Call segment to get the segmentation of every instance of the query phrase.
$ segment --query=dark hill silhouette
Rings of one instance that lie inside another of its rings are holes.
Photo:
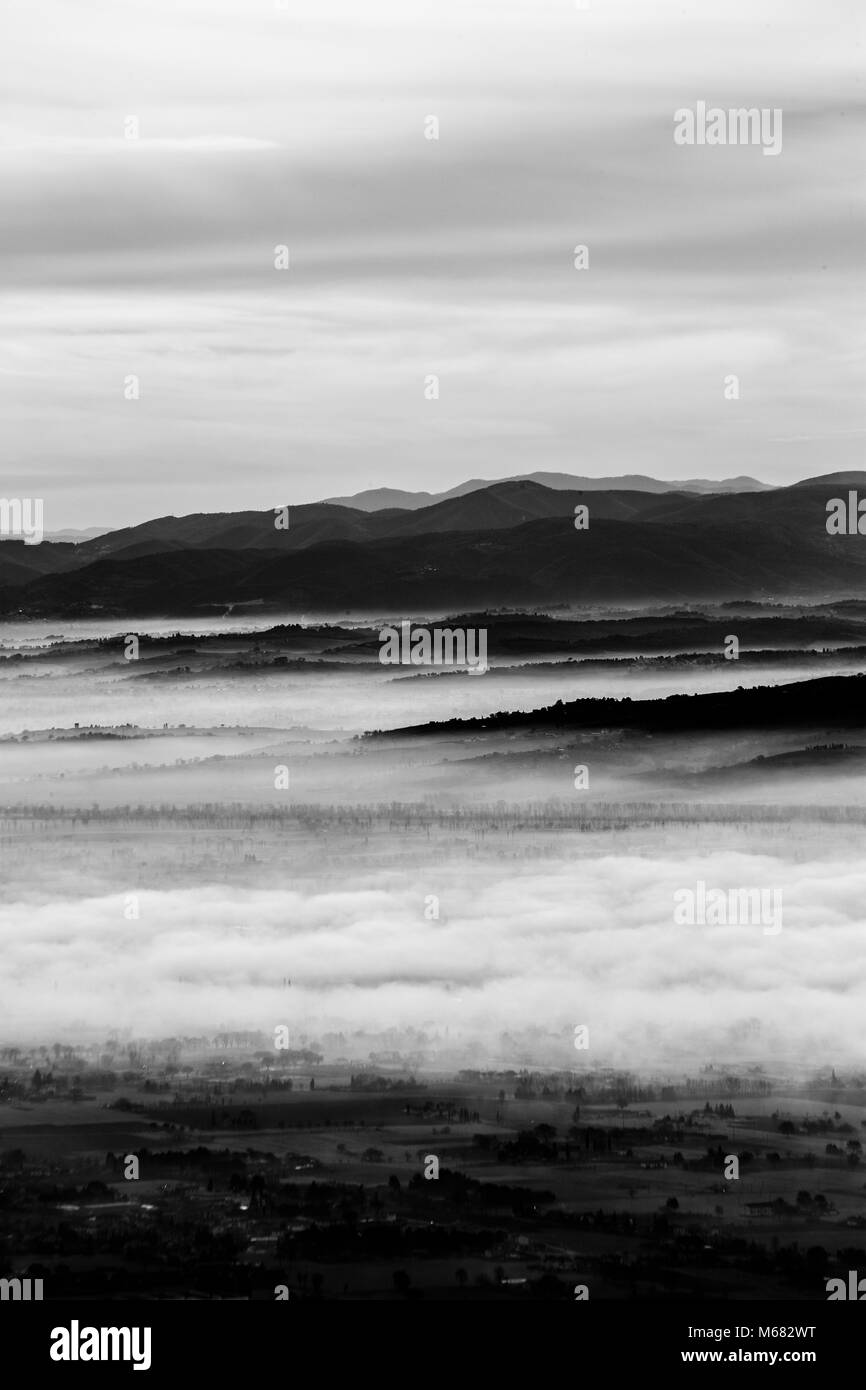
[[[762,492],[703,495],[616,490],[587,492],[556,490],[529,480],[505,482],[416,510],[391,509],[370,513],[325,503],[289,508],[289,530],[276,530],[274,511],[163,517],[75,545],[0,543],[0,613],[55,613],[168,614],[218,608],[229,603],[261,603],[273,610],[305,609],[328,613],[364,608],[421,612],[443,608],[657,601],[670,602],[858,597],[866,590],[866,537],[827,535],[827,501],[860,483],[866,496],[866,474],[844,474]],[[574,530],[574,508],[581,502],[589,507],[589,530]]]
[[[649,493],[665,493],[683,491],[695,493],[719,493],[768,490],[772,487],[751,477],[743,476],[717,481],[698,479],[679,481],[666,481],[639,474],[593,478],[557,472],[535,472],[504,479],[472,479],[440,493],[415,492],[385,487],[365,490],[354,495],[325,499],[330,502],[368,511],[376,511],[388,508],[416,509],[505,483],[530,481],[555,490],[576,491],[639,491]]]
[[[579,501],[589,506],[591,518],[628,520],[638,518],[662,523],[727,525],[760,520],[769,525],[825,525],[827,500],[838,489],[859,486],[866,496],[866,473],[846,473],[802,482],[787,488],[705,494],[623,487],[590,489],[553,487],[528,479],[494,483],[414,509],[393,507],[372,512],[333,503],[291,505],[289,529],[277,532],[273,510],[163,517],[99,536],[70,548],[69,560],[92,560],[136,546],[138,553],[146,553],[147,544],[154,548],[263,549],[296,549],[333,540],[365,541],[387,536],[411,536],[457,530],[499,529],[547,517],[569,517]]]
[[[25,583],[37,575],[65,570],[77,563],[76,553],[80,547],[68,542],[44,543],[37,545],[28,545],[21,539],[0,539],[0,587]]]
[[[685,732],[783,728],[866,728],[866,675],[824,677],[781,685],[693,695],[674,695],[660,700],[588,699],[562,702],[532,711],[502,712],[480,718],[456,719],[397,729],[376,736],[382,738],[408,735],[470,733],[520,728],[618,729],[651,732]]]
[[[866,472],[859,470],[847,470],[808,478],[792,485],[793,488],[813,487],[817,486],[824,487],[830,485],[860,489],[861,492],[866,491]]]
[[[104,535],[77,546],[70,560],[76,564],[122,553],[127,558],[174,549],[231,549],[296,550],[340,539],[361,542],[390,537],[501,529],[544,518],[563,518],[567,524],[577,503],[590,501],[583,493],[552,490],[532,481],[499,483],[462,497],[444,500],[418,510],[392,508],[375,512],[363,512],[325,502],[289,507],[289,529],[276,531],[274,511],[215,514],[199,513],[181,517],[168,516]],[[620,491],[593,493],[592,516],[626,520],[653,515],[661,499],[650,493]]]
[[[0,589],[0,613],[82,614],[96,605],[110,615],[160,615],[216,609],[230,603],[259,603],[274,611],[341,612],[357,610],[420,612],[503,606],[543,606],[560,603],[590,604],[861,596],[866,588],[866,541],[861,537],[828,537],[823,524],[823,510],[816,504],[809,524],[772,526],[765,520],[738,524],[668,524],[594,519],[588,532],[575,532],[570,517],[545,519],[503,529],[393,537],[372,541],[329,541],[301,549],[162,549],[162,553],[127,556],[122,552],[63,574],[49,575]]]
[[[340,539],[364,539],[368,534],[368,518],[362,513],[326,504],[314,504],[289,508],[289,530],[276,531],[274,510],[231,513],[196,513],[181,517],[168,516],[106,534],[75,547],[78,553],[90,561],[122,553],[131,559],[135,554],[156,553],[169,549],[216,549],[225,550],[298,548],[324,540]]]

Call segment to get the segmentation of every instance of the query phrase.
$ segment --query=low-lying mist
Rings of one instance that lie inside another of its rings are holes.
[[[647,1066],[695,1057],[844,1061],[862,1056],[862,999],[866,962],[859,948],[866,923],[866,872],[848,852],[834,855],[832,834],[824,833],[824,857],[712,848],[713,833],[682,848],[675,833],[645,835],[645,848],[588,852],[569,835],[555,854],[520,864],[491,847],[482,858],[431,855],[416,838],[391,837],[392,864],[369,873],[328,861],[318,864],[318,884],[282,882],[274,865],[241,884],[213,881],[175,887],[116,866],[116,891],[88,892],[88,858],[97,853],[82,842],[76,892],[48,867],[38,884],[0,909],[0,943],[5,965],[0,991],[4,1040],[64,1040],[130,1028],[137,1036],[188,1035],[228,1028],[272,1031],[283,1023],[299,1041],[333,1031],[422,1028],[430,1038],[429,1066],[445,1057],[476,1063],[480,1057],[521,1065]],[[757,921],[736,925],[674,923],[674,894],[701,881],[710,889],[758,888],[781,891],[781,929],[775,933]],[[574,1027],[589,1026],[590,1053],[574,1051]]]

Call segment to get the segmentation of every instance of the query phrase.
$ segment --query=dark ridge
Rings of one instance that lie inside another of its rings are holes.
[[[364,737],[387,737],[545,727],[633,729],[645,731],[735,730],[739,729],[792,727],[815,725],[866,727],[866,675],[828,677],[780,685],[692,695],[674,695],[661,700],[587,699],[563,702],[531,711],[501,712],[480,718],[454,719],[369,734]]]

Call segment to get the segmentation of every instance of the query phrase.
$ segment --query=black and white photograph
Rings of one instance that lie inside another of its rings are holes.
[[[33,1302],[56,1305],[33,1364],[120,1359],[162,1375],[142,1330],[158,1304],[288,1302],[267,1316],[287,1328],[337,1302],[571,1304],[566,1325],[579,1341],[613,1303],[622,1328],[681,1306],[667,1360],[814,1361],[816,1309],[866,1298],[866,422],[864,407],[864,9],[854,0],[549,0],[8,0],[3,27],[0,633],[0,1327]]]

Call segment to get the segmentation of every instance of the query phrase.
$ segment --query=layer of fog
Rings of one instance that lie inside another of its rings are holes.
[[[530,866],[426,860],[407,840],[404,866],[363,877],[335,863],[322,866],[334,887],[318,894],[298,887],[146,886],[117,877],[116,892],[89,894],[83,862],[77,892],[52,893],[50,866],[31,890],[0,906],[0,1017],[5,1041],[49,1041],[125,1028],[143,1036],[199,1033],[229,1028],[272,1030],[285,1023],[296,1042],[330,1031],[419,1027],[434,1037],[430,1061],[443,1049],[474,1063],[526,1048],[502,1039],[536,1035],[530,1055],[510,1055],[512,1065],[644,1065],[676,1056],[781,1056],[813,1062],[862,1060],[862,1020],[866,959],[861,949],[866,920],[866,870],[853,858],[810,857],[795,863],[780,852],[753,854],[740,850],[678,852],[676,838],[668,835],[665,852],[596,854],[575,861],[561,856]],[[783,906],[782,930],[770,935],[759,922],[741,926],[678,926],[673,919],[674,893],[702,880],[710,887],[781,889]],[[574,1027],[589,1026],[590,1052],[573,1050]],[[138,918],[127,916],[134,885]]]
[[[4,804],[72,808],[241,803],[290,809],[299,804],[345,806],[399,802],[429,802],[437,806],[540,802],[553,798],[570,804],[580,815],[604,801],[754,803],[777,805],[862,805],[866,797],[863,755],[801,750],[817,745],[866,743],[863,731],[823,729],[644,736],[613,731],[528,730],[351,740],[260,730],[245,736],[227,732],[214,735],[0,744],[0,798]]]
[[[676,693],[694,694],[800,680],[816,675],[851,674],[850,664],[832,662],[806,670],[794,664],[757,668],[733,661],[707,669],[682,665],[667,671],[626,667],[621,670],[568,667],[539,674],[503,676],[495,666],[485,674],[404,674],[399,668],[371,666],[329,670],[218,671],[208,675],[146,676],[124,667],[62,674],[48,670],[24,674],[6,667],[0,675],[0,735],[19,733],[23,729],[72,729],[75,724],[109,726],[128,722],[156,731],[164,726],[210,727],[222,724],[289,729],[301,727],[354,734],[372,729],[391,729],[448,719],[481,717],[500,709],[526,711],[577,698],[663,698]]]

